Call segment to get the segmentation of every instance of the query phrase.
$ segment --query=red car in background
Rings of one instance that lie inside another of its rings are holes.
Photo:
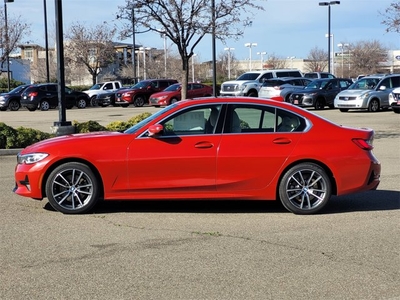
[[[150,105],[158,107],[161,106],[166,106],[181,100],[181,90],[182,84],[178,83],[170,86],[161,92],[153,94],[150,98]],[[188,83],[187,98],[210,97],[213,93],[213,88],[207,85],[199,83]]]

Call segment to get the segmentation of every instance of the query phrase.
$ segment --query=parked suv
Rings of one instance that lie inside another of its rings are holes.
[[[25,85],[21,85],[15,88],[9,92],[0,94],[0,110],[2,111],[6,111],[8,107],[9,111],[18,111],[21,105],[20,103],[21,95],[25,89],[32,85],[29,84]]]
[[[336,78],[331,79],[326,78],[322,79],[316,79],[310,83],[303,89],[295,91],[290,95],[289,101],[293,104],[298,105],[302,107],[313,107],[318,110],[323,109],[327,106],[333,109],[334,105],[334,99],[337,94],[343,90],[346,90],[352,83],[352,79]]]
[[[283,101],[289,102],[289,98],[292,92],[297,89],[303,88],[313,80],[308,78],[292,77],[283,77],[281,78],[277,78],[265,80],[262,85],[259,92],[259,97],[264,98],[273,98],[278,96],[282,97]]]
[[[221,96],[242,96],[257,97],[262,84],[264,80],[273,78],[282,77],[302,77],[302,73],[298,70],[288,69],[281,69],[277,70],[273,70],[255,71],[247,72],[243,74],[233,81],[229,81],[222,83],[220,93]]]
[[[392,109],[394,112],[395,113],[400,114],[400,88],[395,88],[389,95],[389,103],[392,108]]]
[[[88,95],[90,99],[90,105],[92,106],[96,106],[98,105],[97,100],[97,96],[104,93],[116,92],[117,90],[122,88],[122,83],[119,81],[107,81],[109,82],[105,82],[97,83],[94,85],[88,90],[82,91],[87,94],[89,94]]]
[[[309,72],[304,74],[304,77],[313,79],[328,78],[336,78],[336,76],[330,73],[326,72]]]
[[[400,74],[394,74],[388,75],[382,74],[380,75],[372,75],[366,76],[353,83],[347,90],[340,93],[335,97],[334,104],[335,108],[339,108],[340,112],[346,112],[350,109],[366,109],[371,112],[376,112],[382,109],[388,109],[390,106],[389,99],[389,95],[393,90],[395,88],[400,87]]]
[[[163,90],[169,86],[173,84],[178,83],[178,81],[173,79],[150,79],[141,81],[132,87],[127,89],[117,90],[115,97],[115,105],[120,105],[126,108],[130,103],[137,107],[140,107],[144,105],[149,103],[149,99],[152,94]]]
[[[26,108],[30,111],[34,111],[38,109],[45,111],[51,108],[54,108],[58,106],[58,88],[57,84],[48,83],[46,84],[41,84],[33,85],[29,87],[22,93],[21,98],[21,106]],[[79,108],[84,108],[88,105],[90,100],[87,94],[82,92],[75,91],[65,86],[65,96],[66,108],[70,109],[75,106]]]

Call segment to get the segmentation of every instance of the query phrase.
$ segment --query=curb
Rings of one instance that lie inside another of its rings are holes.
[[[21,148],[18,148],[14,149],[0,149],[0,156],[15,156],[23,149]]]

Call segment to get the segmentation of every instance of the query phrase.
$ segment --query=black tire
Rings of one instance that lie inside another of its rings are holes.
[[[349,109],[343,108],[338,109],[341,111],[339,112],[348,112]]]
[[[92,96],[90,99],[90,104],[93,108],[94,107],[98,106],[97,96]]]
[[[46,182],[46,194],[50,204],[55,209],[65,214],[74,214],[85,213],[91,210],[95,206],[99,199],[101,186],[99,181],[90,168],[85,164],[74,162],[68,162],[57,167],[51,172]]]
[[[128,104],[125,104],[121,105],[121,107],[126,108],[130,105]]]
[[[145,104],[145,100],[144,96],[138,95],[140,96],[136,96],[134,99],[133,104],[135,107],[141,107]]]
[[[323,110],[325,106],[325,102],[324,99],[318,98],[317,100],[316,98],[315,104],[314,106],[315,110]]]
[[[400,108],[395,108],[397,109],[393,108],[392,108],[394,112],[394,113],[399,114],[400,114]]]
[[[20,107],[20,106],[19,102],[15,100],[11,100],[8,106],[8,107],[10,110],[11,111],[18,111]]]
[[[284,207],[288,210],[296,214],[312,214],[317,212],[325,206],[331,197],[331,182],[329,177],[323,169],[317,165],[312,163],[301,163],[294,166],[287,171],[282,178],[279,184],[279,197]]]
[[[39,107],[41,111],[46,111],[50,109],[50,103],[46,100],[42,100],[40,103]]]
[[[1,106],[0,111],[6,111],[7,109],[7,107],[2,107]]]
[[[380,108],[379,101],[375,99],[372,99],[369,104],[368,107],[368,111],[371,112],[375,112],[379,111]]]
[[[251,91],[246,95],[249,97],[258,97],[258,93],[257,92],[252,90],[253,91]]]
[[[76,101],[76,105],[78,109],[82,109],[86,108],[87,104],[85,99],[79,99]]]
[[[32,111],[30,112],[35,111],[36,111],[36,107],[27,107],[28,111]]]
[[[178,100],[177,98],[172,98],[170,102],[170,104],[176,103]]]

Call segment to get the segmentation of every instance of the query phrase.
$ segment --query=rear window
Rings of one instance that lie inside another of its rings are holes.
[[[279,86],[285,83],[284,81],[280,80],[265,80],[262,86],[265,87],[270,87]]]
[[[302,77],[302,74],[298,71],[277,71],[276,73],[276,77]]]

